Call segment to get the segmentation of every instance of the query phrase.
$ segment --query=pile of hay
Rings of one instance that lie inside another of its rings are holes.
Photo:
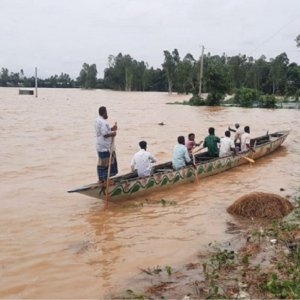
[[[246,217],[273,218],[281,218],[289,213],[293,210],[293,206],[287,199],[275,194],[270,193],[256,192],[251,193],[243,196],[238,199],[231,205],[227,208],[227,212],[231,214],[238,215]]]

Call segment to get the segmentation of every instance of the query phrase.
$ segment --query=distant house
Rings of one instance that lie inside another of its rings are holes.
[[[34,89],[26,88],[19,88],[19,95],[34,95]]]

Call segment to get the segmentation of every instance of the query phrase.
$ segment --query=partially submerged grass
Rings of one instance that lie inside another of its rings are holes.
[[[272,299],[276,298],[300,299],[300,194],[294,199],[297,204],[293,212],[283,220],[277,220],[265,225],[255,225],[243,234],[244,240],[243,245],[235,250],[213,244],[209,255],[199,257],[199,261],[187,264],[185,270],[174,272],[170,266],[149,268],[141,271],[151,276],[148,282],[151,286],[144,287],[144,294],[131,292],[129,296],[135,299],[175,298],[180,299],[243,299],[257,298]],[[162,277],[163,273],[169,277]],[[180,272],[181,276],[175,275]]]

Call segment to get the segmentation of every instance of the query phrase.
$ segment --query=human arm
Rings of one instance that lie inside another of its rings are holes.
[[[196,148],[197,147],[202,146],[200,145],[204,142],[202,141],[198,142],[200,143],[195,143]]]
[[[157,162],[157,160],[155,156],[151,154],[149,154],[149,159],[151,163],[153,163]]]
[[[237,132],[236,131],[235,129],[231,129],[230,126],[228,126],[228,130],[233,132]]]
[[[134,172],[136,168],[135,167],[135,157],[134,155],[131,161],[131,165],[130,163],[131,167],[132,172]]]
[[[118,125],[117,127],[117,122],[115,122],[115,124],[111,127],[110,132],[108,132],[105,134],[104,135],[105,138],[111,137],[115,137],[117,133]]]

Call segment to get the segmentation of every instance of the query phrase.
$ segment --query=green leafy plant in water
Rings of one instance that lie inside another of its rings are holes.
[[[247,254],[242,257],[242,262],[243,264],[248,266],[249,264],[249,259],[250,255]]]
[[[300,295],[300,282],[292,279],[280,279],[277,274],[273,273],[270,277],[269,279],[266,283],[262,284],[262,288],[270,292],[277,297],[284,299],[286,298],[299,299]]]
[[[203,268],[203,272],[205,276],[205,278],[208,282],[208,287],[209,289],[207,299],[212,299],[221,298],[223,299],[227,297],[219,283],[219,280],[221,269],[233,265],[236,259],[236,254],[234,251],[230,251],[226,249],[222,250],[214,246],[216,252],[211,256],[208,262],[202,264]]]
[[[128,289],[127,288],[126,293],[129,295],[130,299],[145,299],[145,296],[142,294],[138,294],[133,291],[134,290]]]
[[[217,252],[212,256],[210,260],[212,265],[219,270],[224,266],[227,265],[233,264],[236,257],[236,255],[234,251],[228,251],[227,249],[223,250],[217,249]]]
[[[166,267],[165,265],[165,269],[169,276],[171,276],[173,270],[172,267],[167,265]]]

